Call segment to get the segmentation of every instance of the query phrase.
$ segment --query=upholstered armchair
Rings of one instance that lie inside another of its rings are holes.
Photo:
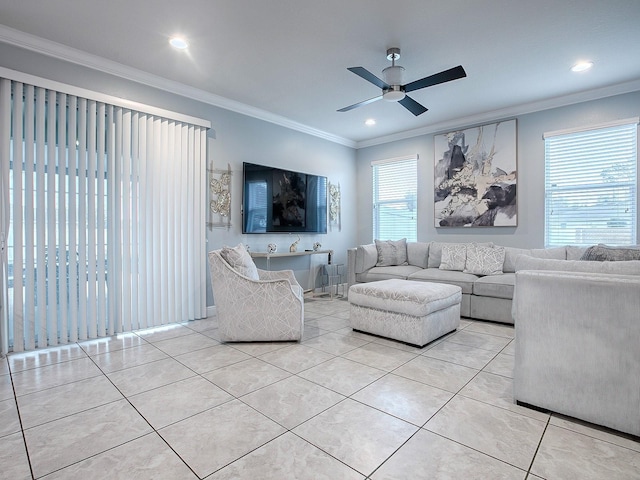
[[[304,315],[303,290],[296,280],[291,270],[277,271],[265,271],[256,268],[246,250],[241,254],[244,265],[239,261],[235,262],[226,255],[230,251],[238,256],[237,246],[236,249],[214,250],[208,254],[212,285],[219,327],[220,340],[224,342],[243,341],[298,341],[302,338]]]

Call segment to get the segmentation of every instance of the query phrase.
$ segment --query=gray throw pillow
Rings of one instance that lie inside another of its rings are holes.
[[[580,260],[595,261],[619,261],[640,260],[640,247],[613,247],[602,244],[598,244],[587,248],[583,255],[580,258]]]
[[[396,241],[390,241],[392,240],[385,241],[375,240],[376,247],[378,255],[378,260],[376,266],[388,266],[407,265],[407,257],[406,238]]]
[[[233,269],[242,275],[254,280],[259,280],[259,275],[257,269],[253,260],[243,244],[241,243],[234,247],[224,246],[221,251],[221,256]]]

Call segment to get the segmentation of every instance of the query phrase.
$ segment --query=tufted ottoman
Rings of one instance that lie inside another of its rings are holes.
[[[456,329],[460,322],[460,307],[462,292],[461,287],[453,285],[395,279],[356,284],[350,287],[348,297],[350,304],[350,323],[354,330],[390,338],[421,347],[434,340]]]

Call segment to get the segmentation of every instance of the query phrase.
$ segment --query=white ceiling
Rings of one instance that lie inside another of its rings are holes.
[[[62,44],[45,50],[67,58],[81,58],[67,46],[123,65],[123,77],[138,71],[193,87],[213,103],[323,132],[343,143],[361,146],[421,131],[431,131],[444,126],[460,127],[496,115],[506,116],[540,108],[640,89],[640,63],[637,57],[640,44],[640,0],[450,0],[446,1],[426,0],[143,0],[0,0],[0,24],[6,26],[0,40],[20,44],[12,29],[48,40],[30,45]],[[386,48],[398,46],[403,50],[399,64],[406,68],[405,83],[462,64],[468,77],[414,92],[410,96],[430,109],[417,118],[399,104],[381,101],[341,114],[336,109],[379,95],[381,90],[347,70],[351,66],[362,66],[378,76],[387,65]],[[181,33],[191,41],[188,52],[177,52],[166,43],[169,35]],[[588,73],[574,74],[568,69],[579,59],[591,59],[596,66]],[[378,121],[372,128],[363,125],[368,117]]]

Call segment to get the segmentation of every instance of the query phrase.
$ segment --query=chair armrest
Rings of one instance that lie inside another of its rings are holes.
[[[269,271],[258,269],[259,278],[266,281],[273,280],[288,280],[292,286],[300,286],[296,279],[292,270]]]

